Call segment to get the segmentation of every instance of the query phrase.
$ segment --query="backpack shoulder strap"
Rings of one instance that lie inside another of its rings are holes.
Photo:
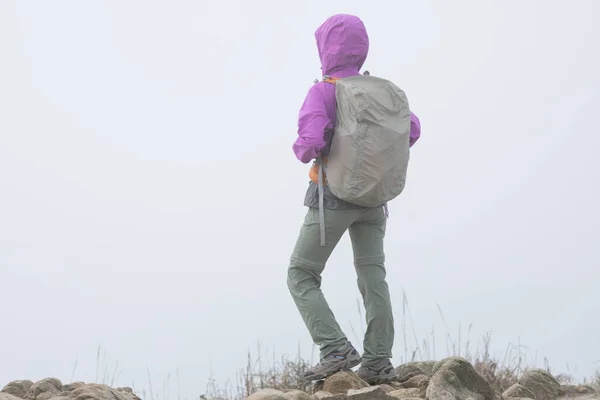
[[[335,85],[340,78],[330,77],[325,77],[323,80],[323,82],[329,83]]]

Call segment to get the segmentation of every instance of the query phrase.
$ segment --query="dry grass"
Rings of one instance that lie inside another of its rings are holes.
[[[310,383],[302,379],[304,372],[311,366],[309,362],[298,357],[293,359],[283,356],[277,359],[275,357],[271,362],[267,362],[267,354],[263,355],[261,349],[260,345],[257,345],[257,355],[255,359],[249,351],[247,365],[238,374],[235,387],[229,382],[223,387],[218,386],[214,380],[210,379],[207,387],[206,394],[200,397],[203,399],[212,399],[216,400],[235,399],[243,399],[255,392],[263,389],[270,388],[284,391],[289,390],[301,390],[307,392],[310,390]]]
[[[309,391],[311,386],[301,379],[303,372],[313,364],[298,356],[293,359],[283,357],[267,362],[268,356],[262,354],[261,349],[258,345],[255,358],[249,352],[247,366],[239,372],[236,381],[236,385],[232,385],[228,382],[224,387],[220,387],[213,379],[209,381],[204,399],[243,399],[261,389],[270,388],[281,390],[296,390]],[[446,329],[444,337],[446,348],[446,354],[442,357],[455,356],[463,357],[473,364],[477,371],[483,375],[498,392],[502,392],[515,383],[526,368],[523,361],[525,357],[521,345],[509,345],[502,359],[497,361],[490,353],[491,343],[491,334],[486,334],[483,339],[482,349],[473,351],[473,346],[469,338],[472,326],[468,328],[466,337],[462,336],[461,327],[455,337],[449,331],[442,309],[438,307],[440,315]],[[403,338],[404,353],[399,363],[414,361],[436,359],[435,339],[436,335],[434,330],[423,340],[418,340],[409,305],[406,295],[403,296],[401,331]],[[417,344],[412,348],[408,347],[411,340]],[[363,319],[359,302],[358,314]],[[365,332],[365,327],[361,325],[361,334]],[[356,334],[355,327],[351,327],[352,331]]]
[[[524,369],[523,360],[523,355],[520,347],[508,346],[503,360],[499,361],[490,356],[490,352],[491,334],[487,333],[484,337],[484,343],[483,352],[472,357],[468,356],[466,357],[474,366],[479,373],[488,380],[488,381],[497,392],[501,393],[517,382]]]
[[[600,396],[600,368],[596,373],[596,375],[592,378],[591,382],[591,386],[595,388],[595,389],[598,393]]]
[[[265,362],[266,357],[262,356],[259,348],[255,359],[249,352],[247,366],[238,373],[236,385],[227,384],[221,387],[213,380],[209,380],[205,395],[201,397],[205,399],[234,400],[243,399],[261,389],[270,388],[284,391],[295,389],[310,392],[310,385],[301,379],[303,372],[313,364],[298,357],[291,359],[283,357],[271,362]],[[449,356],[460,356],[465,358],[473,364],[476,370],[486,378],[497,392],[501,393],[515,383],[526,368],[522,363],[523,358],[513,345],[509,347],[503,360],[499,361],[490,356],[491,334],[486,334],[483,340],[484,344],[482,351],[473,354],[461,353],[449,354]],[[464,349],[468,348],[468,343],[464,343]],[[413,350],[410,354],[417,354]]]
[[[310,392],[311,385],[301,379],[303,372],[313,364],[298,357],[292,360],[282,357],[276,361],[268,363],[264,362],[265,357],[260,357],[260,349],[255,360],[249,352],[247,366],[238,373],[237,384],[234,388],[229,382],[223,387],[219,387],[214,380],[210,379],[204,399],[236,400],[243,399],[261,389],[270,388],[284,391],[295,389]],[[485,346],[483,352],[468,356],[464,354],[450,354],[464,357],[473,364],[476,370],[483,375],[498,392],[502,392],[517,382],[518,378],[524,369],[518,356],[513,356],[512,351],[507,351],[506,359],[500,362],[492,358],[489,354],[489,349],[491,334],[484,337]]]
[[[454,335],[450,332],[441,308],[438,306],[440,316],[446,329],[444,340],[446,351],[442,357],[436,357],[436,333],[434,329],[423,341],[418,339],[406,295],[403,295],[403,301],[400,331],[402,335],[403,354],[399,363],[412,361],[437,360],[451,356],[460,356],[472,363],[475,368],[492,386],[498,393],[502,393],[516,382],[529,367],[526,362],[525,347],[520,344],[509,344],[501,358],[491,354],[491,333],[485,334],[480,345],[474,349],[470,337],[472,325],[468,327],[465,337],[460,326],[458,332]],[[299,356],[292,359],[284,356],[268,362],[269,356],[263,353],[258,345],[255,358],[249,351],[247,366],[238,373],[235,385],[227,384],[221,388],[213,379],[209,380],[206,393],[201,399],[211,399],[234,400],[243,399],[261,389],[270,388],[284,391],[295,389],[310,392],[310,385],[301,379],[303,372],[313,364]],[[573,379],[569,375],[561,374],[555,377],[563,384],[573,384]],[[596,377],[591,380],[600,392],[600,370]],[[544,359],[545,369],[550,372],[548,360]],[[360,304],[357,302],[359,315],[363,319]],[[412,348],[408,347],[411,341],[416,343]],[[361,326],[360,332],[364,334],[365,327]],[[356,330],[351,326],[352,331],[356,336]]]

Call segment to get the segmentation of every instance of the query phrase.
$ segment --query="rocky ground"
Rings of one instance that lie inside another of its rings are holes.
[[[285,392],[269,389],[260,391],[247,398],[251,400],[392,400],[396,399],[409,400],[522,400],[526,399],[545,400],[585,400],[600,399],[600,388],[586,385],[561,385],[547,370],[533,369],[526,371],[516,384],[501,393],[497,393],[483,376],[479,374],[469,362],[459,357],[452,357],[436,362],[414,362],[397,367],[398,381],[386,385],[370,386],[351,371],[343,371],[315,384],[311,393],[296,391]]]
[[[0,392],[0,400],[103,400],[142,400],[129,388],[112,388],[106,385],[96,384],[86,384],[82,382],[77,382],[65,385],[59,380],[55,378],[47,378],[35,383],[28,380],[13,381],[6,385]]]
[[[544,400],[585,400],[600,399],[600,386],[584,385],[562,385],[547,370],[533,369],[526,371],[516,383],[502,393],[496,392],[487,380],[467,361],[458,357],[451,357],[438,362],[432,361],[408,363],[397,368],[398,380],[386,385],[370,386],[362,380],[352,371],[343,371],[314,384],[310,393],[295,390],[283,391],[268,389],[257,392],[248,397],[249,400],[441,400],[523,400],[527,399]],[[13,381],[6,385],[0,392],[0,400],[142,400],[129,388],[112,388],[106,385],[79,382],[63,385],[61,381],[55,378],[47,378],[35,383],[27,380]]]

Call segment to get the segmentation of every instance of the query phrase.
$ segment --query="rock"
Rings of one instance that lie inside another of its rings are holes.
[[[358,389],[350,389],[347,394],[347,400],[384,400],[387,398],[387,394],[381,387],[377,386],[369,387]]]
[[[9,393],[4,392],[0,392],[0,400],[22,400],[22,399],[13,395]]]
[[[420,397],[402,397],[401,400],[424,400],[424,398]],[[388,398],[389,400],[393,400],[398,399],[395,397],[389,397],[389,395],[388,394]]]
[[[430,379],[431,378],[426,378],[428,379],[421,380],[419,383],[419,388],[418,386],[420,397],[422,398],[426,398],[426,392],[429,385]]]
[[[402,383],[416,376],[420,375],[424,375],[428,377],[432,376],[434,366],[436,365],[436,361],[424,361],[420,362],[410,362],[402,365],[396,368],[396,372],[398,376],[397,380]]]
[[[517,383],[508,388],[503,394],[502,397],[506,399],[523,398],[535,399],[535,395],[530,390],[523,386]]]
[[[10,394],[19,398],[24,398],[27,393],[34,384],[31,380],[17,380],[8,383],[1,391],[1,392]]]
[[[265,389],[254,393],[247,398],[247,400],[287,400],[284,393],[280,391],[272,389]]]
[[[396,399],[401,399],[403,400],[413,398],[421,398],[420,390],[417,388],[407,388],[409,389],[404,388],[406,389],[401,389],[388,393],[388,397],[390,397]]]
[[[58,397],[62,390],[62,385],[61,381],[55,378],[47,378],[37,382],[32,385],[26,394],[24,398],[26,400],[48,400],[54,397]]]
[[[513,397],[509,399],[512,400],[531,400],[531,398],[525,398],[517,397]]]
[[[323,390],[332,394],[341,394],[346,395],[349,390],[354,389],[359,389],[364,388],[370,386],[364,381],[358,377],[358,375],[351,371],[341,371],[325,379],[323,386]]]
[[[288,400],[310,400],[311,398],[308,394],[299,390],[294,390],[284,393],[284,397]]]
[[[569,396],[576,396],[584,394],[596,394],[596,390],[592,386],[588,385],[562,385],[560,391],[561,397],[566,395]]]
[[[316,382],[315,382],[312,388],[311,393],[316,393],[320,391],[323,391],[324,384],[324,380],[320,380]]]
[[[393,387],[388,384],[383,384],[378,386],[387,393],[391,392],[398,389]]]
[[[143,400],[135,394],[132,389],[133,388],[125,387],[120,387],[116,389],[117,393],[121,394],[124,400]]]
[[[121,388],[115,389],[103,384],[85,384],[71,391],[62,394],[70,400],[141,400],[138,396],[134,394],[132,390],[128,388]],[[280,400],[284,399],[276,399]]]
[[[85,385],[85,383],[83,382],[73,382],[73,383],[65,385],[63,385],[62,390],[63,394],[65,392],[70,392],[79,388]]]
[[[600,393],[593,386],[589,385],[565,385],[561,386],[559,399],[564,400],[600,400]]]
[[[401,383],[397,382],[391,382],[388,384],[394,388],[394,390],[405,389],[407,388]]]
[[[426,398],[429,400],[456,399],[487,400],[495,400],[496,398],[494,391],[490,384],[480,375],[468,361],[459,357],[451,357],[437,363],[434,368],[426,390]]]
[[[419,388],[421,383],[421,382],[429,380],[428,376],[424,375],[417,375],[410,378],[401,384],[406,388]]]
[[[323,399],[330,400],[346,400],[346,395],[342,394],[337,394],[335,395],[325,391],[318,391],[313,396],[312,394],[311,399],[316,400],[325,400]]]
[[[531,391],[535,396],[535,400],[556,400],[559,396],[561,387],[557,380],[547,371],[540,369],[533,369],[525,372],[518,383]]]

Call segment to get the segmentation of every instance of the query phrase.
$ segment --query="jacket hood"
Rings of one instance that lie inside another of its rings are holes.
[[[358,17],[344,14],[338,14],[329,18],[316,30],[315,34],[323,75],[333,75],[337,72],[349,70],[356,72],[360,71],[367,57],[369,48],[369,38],[365,27],[363,23]]]

